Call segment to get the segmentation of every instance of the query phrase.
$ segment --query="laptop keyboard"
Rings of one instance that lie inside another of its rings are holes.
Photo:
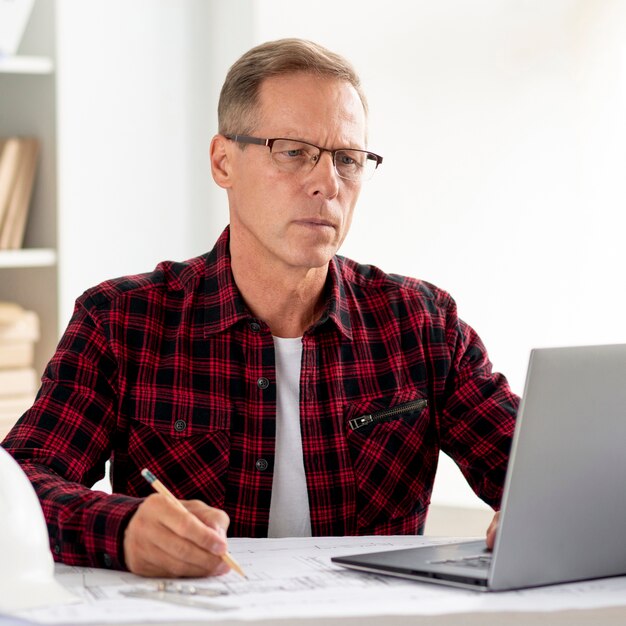
[[[464,567],[487,568],[490,566],[492,558],[492,554],[490,553],[483,554],[454,559],[448,559],[436,561],[431,561],[432,564],[453,565],[459,565]]]

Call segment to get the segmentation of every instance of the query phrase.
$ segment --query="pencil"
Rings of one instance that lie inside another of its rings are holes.
[[[182,504],[172,493],[151,471],[145,468],[141,472],[141,474],[152,487],[156,491],[168,497],[178,505],[182,509],[188,512],[186,508]],[[225,562],[243,578],[247,578],[242,568],[228,552],[227,552],[220,556],[224,562]]]

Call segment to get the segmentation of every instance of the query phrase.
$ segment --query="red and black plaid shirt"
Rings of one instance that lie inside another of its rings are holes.
[[[38,398],[2,444],[21,462],[41,500],[55,557],[70,564],[123,568],[123,532],[128,519],[151,489],[139,472],[146,466],[181,499],[200,499],[229,513],[231,536],[267,536],[275,442],[276,377],[271,329],[248,311],[231,275],[227,228],[211,253],[183,263],[162,262],[153,273],[108,281],[90,290],[78,300],[72,320],[44,374]],[[474,331],[459,319],[450,295],[424,282],[385,273],[338,256],[330,262],[326,293],[327,302],[325,315],[304,333],[300,383],[300,421],[313,535],[414,534],[423,530],[440,448],[453,457],[478,495],[494,507],[499,506],[518,401],[503,377],[493,373],[484,347]],[[104,475],[105,461],[111,457],[113,496],[87,488]]]

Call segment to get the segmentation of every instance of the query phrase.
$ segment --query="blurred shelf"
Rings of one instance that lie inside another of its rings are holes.
[[[55,265],[57,260],[56,250],[46,248],[36,249],[32,249],[6,250],[0,250],[0,269],[5,268],[23,268],[50,267]]]
[[[0,56],[0,73],[23,74],[51,74],[54,68],[52,59],[48,57],[38,56]]]

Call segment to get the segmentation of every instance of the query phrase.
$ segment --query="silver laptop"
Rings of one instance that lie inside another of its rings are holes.
[[[493,553],[486,552],[484,540],[331,558],[333,562],[353,569],[481,590],[507,590],[626,574],[626,344],[563,348],[537,349],[531,352],[524,394],[517,420],[503,496],[500,525]]]

